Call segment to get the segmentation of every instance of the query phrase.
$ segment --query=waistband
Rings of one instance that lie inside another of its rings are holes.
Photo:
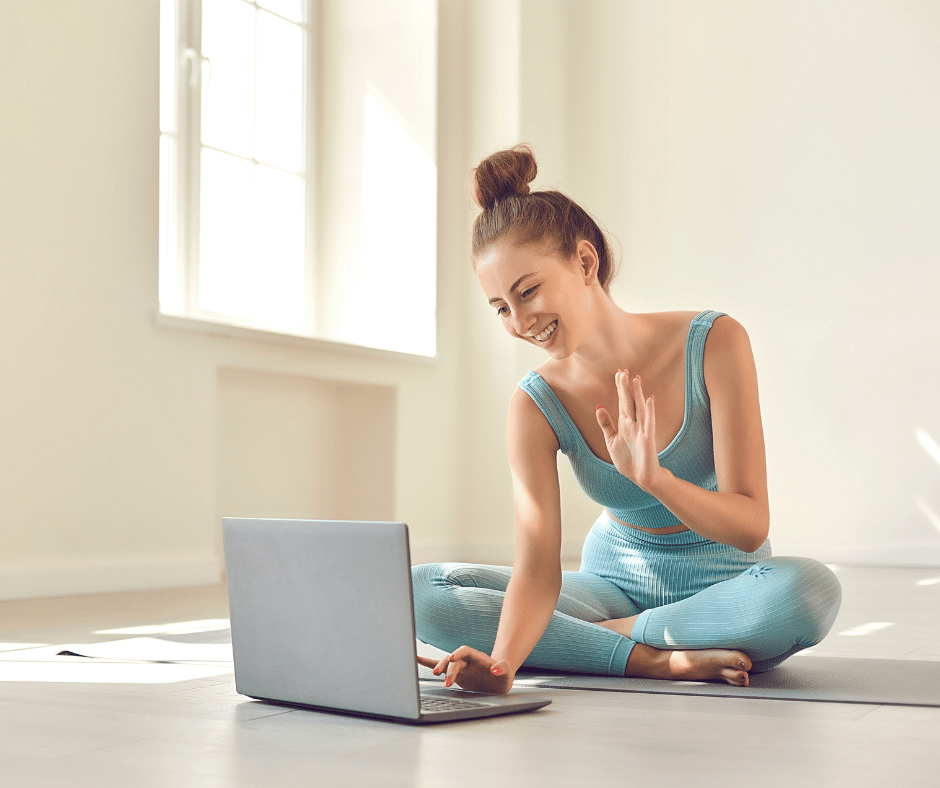
[[[593,526],[590,534],[611,544],[628,549],[647,550],[655,550],[684,549],[696,551],[704,555],[716,555],[726,553],[742,556],[750,556],[754,560],[761,560],[771,557],[772,550],[769,538],[753,553],[745,553],[732,546],[709,539],[689,530],[666,534],[644,532],[618,522],[604,509]]]
[[[605,509],[595,523],[593,529],[599,531],[598,536],[606,532],[615,538],[633,544],[647,546],[675,547],[702,546],[712,544],[719,544],[690,530],[666,534],[649,532],[634,528],[619,522]]]
[[[653,499],[653,503],[649,506],[637,509],[621,510],[611,506],[607,508],[612,510],[613,515],[624,522],[629,522],[644,528],[666,528],[681,524],[674,514],[670,511],[658,500]]]

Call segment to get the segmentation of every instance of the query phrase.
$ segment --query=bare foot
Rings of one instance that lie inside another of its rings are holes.
[[[724,681],[735,686],[748,686],[749,682],[748,672],[753,664],[747,655],[741,651],[720,649],[680,650],[661,650],[641,644],[635,644],[628,660],[625,676],[664,679],[694,681]]]

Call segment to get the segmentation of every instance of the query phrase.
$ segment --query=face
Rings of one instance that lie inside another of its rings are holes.
[[[588,242],[580,242],[577,253],[569,259],[557,253],[550,244],[533,243],[520,246],[504,241],[495,243],[476,259],[475,272],[482,288],[497,317],[509,334],[543,349],[554,358],[565,358],[574,352],[586,328],[595,287],[599,288],[596,277],[596,253]],[[589,259],[585,262],[585,251]]]

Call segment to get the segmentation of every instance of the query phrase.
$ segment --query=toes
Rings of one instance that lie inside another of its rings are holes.
[[[724,668],[721,672],[722,678],[728,683],[734,686],[748,686],[749,680],[748,672],[732,668]]]

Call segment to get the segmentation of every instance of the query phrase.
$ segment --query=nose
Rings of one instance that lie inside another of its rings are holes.
[[[511,321],[512,327],[515,333],[520,336],[524,335],[533,327],[535,320],[528,310],[523,307],[518,307],[513,312]]]

